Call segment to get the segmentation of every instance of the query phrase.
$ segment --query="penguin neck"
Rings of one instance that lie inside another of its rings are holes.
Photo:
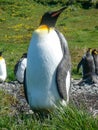
[[[98,55],[98,52],[96,51],[93,53],[96,55]]]
[[[1,55],[0,58],[1,61],[3,59]]]
[[[48,30],[48,31],[52,29],[54,29],[54,27],[50,27],[46,25],[40,25],[38,28],[38,30]]]

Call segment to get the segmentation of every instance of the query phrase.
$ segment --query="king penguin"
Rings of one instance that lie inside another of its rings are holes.
[[[98,52],[95,48],[94,50],[93,48],[92,53],[94,59],[95,67],[95,72],[98,77]]]
[[[2,56],[3,51],[1,51],[0,54],[0,82],[4,82],[5,81],[7,77],[7,73],[6,64],[5,60]]]
[[[89,74],[90,76],[92,72],[93,74],[95,70],[94,62],[92,54],[91,55],[92,50],[93,49],[89,48],[88,49],[82,58],[77,66],[77,71],[78,73],[80,68],[82,65],[82,69],[83,79],[85,79],[89,77]]]
[[[90,83],[97,82],[96,77],[95,71],[95,67],[94,60],[92,54],[92,49],[90,48],[88,48],[87,52],[85,54],[82,58],[77,67],[77,72],[78,72],[80,67],[82,66],[82,69],[83,79],[86,83]]]
[[[71,79],[71,60],[68,46],[67,42],[62,33],[61,33],[55,29],[55,25],[57,20],[59,16],[63,11],[66,7],[64,7],[59,10],[51,12],[47,12],[43,15],[39,26],[33,33],[33,35],[28,49],[27,62],[27,67],[25,73],[24,85],[24,89],[27,101],[30,106],[32,110],[39,111],[47,110],[50,111],[60,105],[57,104],[60,104],[66,106],[69,100],[70,81]]]
[[[27,64],[27,53],[24,53],[20,59],[19,59],[14,68],[14,73],[16,78],[19,83],[23,83],[24,81],[24,74]]]

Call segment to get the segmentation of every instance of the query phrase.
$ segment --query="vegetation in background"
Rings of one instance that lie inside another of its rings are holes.
[[[98,8],[98,0],[46,0],[48,1],[44,0],[31,0],[36,2],[39,3],[46,5],[59,5],[57,4],[64,5],[74,5],[79,6],[86,9],[91,8],[91,7]]]

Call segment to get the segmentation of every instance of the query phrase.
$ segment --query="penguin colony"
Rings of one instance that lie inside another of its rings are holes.
[[[80,68],[82,65],[82,73],[83,77],[82,77],[84,82],[91,83],[91,82],[94,83],[98,83],[98,51],[95,49],[91,50],[93,49],[89,48],[88,49],[87,51],[82,58],[77,66],[77,71],[78,73]]]
[[[69,101],[69,94],[71,78],[71,60],[68,45],[66,40],[62,33],[57,30],[56,31],[55,25],[57,20],[59,16],[66,8],[67,7],[64,7],[59,10],[51,12],[47,12],[43,15],[40,23],[38,28],[33,32],[33,34],[28,50],[28,56],[25,52],[19,60],[14,67],[14,72],[15,76],[19,83],[23,83],[24,85],[24,89],[26,98],[28,103],[32,109],[33,110],[41,111],[45,110],[48,111],[52,110],[60,104],[66,106]],[[82,65],[82,69],[83,81],[98,83],[98,50],[89,48],[77,66],[77,71],[78,73],[80,68]],[[5,60],[2,56],[2,52],[0,52],[0,82],[4,82],[5,81],[7,77],[7,73]]]
[[[39,26],[33,33],[33,35],[28,49],[27,62],[27,68],[26,68],[24,84],[25,92],[27,100],[31,108],[35,111],[42,111],[44,110],[49,111],[55,108],[59,104],[65,105],[68,103],[69,99],[70,80],[71,76],[71,63],[69,51],[66,39],[64,37],[59,31],[55,29],[55,25],[57,20],[59,16],[63,11],[66,7],[64,7],[59,10],[51,12],[48,12],[43,15]]]

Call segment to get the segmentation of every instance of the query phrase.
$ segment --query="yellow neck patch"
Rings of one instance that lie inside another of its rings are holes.
[[[0,60],[4,59],[2,58],[4,57],[0,56]]]
[[[90,55],[92,53],[92,49],[90,47]]]
[[[49,29],[47,25],[42,25],[41,27],[40,25],[38,29],[43,30]]]
[[[37,30],[42,30],[40,31],[44,30],[48,30],[48,31],[52,29],[53,28],[50,28],[46,25],[43,25],[39,26]]]

